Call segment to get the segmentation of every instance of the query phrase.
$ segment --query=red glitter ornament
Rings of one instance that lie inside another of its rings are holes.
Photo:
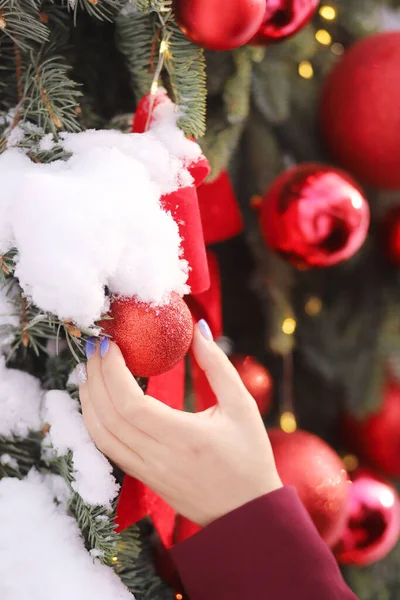
[[[355,44],[347,51],[329,75],[323,89],[320,104],[320,121],[323,135],[327,145],[335,159],[361,181],[379,188],[392,189],[400,189],[400,159],[399,146],[400,124],[400,104],[398,100],[400,93],[400,79],[398,75],[400,68],[400,31],[368,36]]]
[[[162,374],[173,368],[186,354],[190,346],[193,334],[193,323],[190,311],[181,297],[173,293],[169,302],[160,306],[155,306],[138,301],[134,298],[116,297],[112,299],[109,314],[113,319],[101,321],[104,332],[109,335],[118,344],[125,359],[127,366],[134,376],[149,377]]]
[[[250,356],[235,355],[230,357],[232,363],[238,372],[248,392],[252,395],[256,402],[261,414],[266,414],[269,410],[271,406],[273,387],[273,381],[271,376],[267,369],[254,358]]]
[[[316,11],[321,0],[267,0],[266,10],[262,24],[260,28],[250,43],[257,45],[267,45],[271,43],[285,39],[299,31],[304,26],[308,23]]]
[[[329,166],[315,163],[304,163],[287,170],[278,177],[264,196],[261,208],[260,223],[264,238],[269,247],[297,266],[314,266],[325,267],[337,264],[353,256],[365,241],[370,221],[370,213],[368,204],[361,190],[353,180],[345,173]]]
[[[382,240],[386,257],[394,266],[400,267],[400,207],[397,206],[389,211],[384,221]]]
[[[282,481],[285,485],[291,485],[295,487],[304,505],[308,511],[321,536],[331,548],[337,543],[343,531],[346,521],[349,492],[349,480],[342,461],[332,448],[317,436],[300,430],[290,434],[285,433],[280,429],[276,428],[268,431],[278,471]]]
[[[174,10],[177,23],[185,35],[195,43],[211,50],[229,50],[246,44],[256,33],[262,22],[266,7],[266,0],[218,0],[218,6],[214,0],[174,0]]]
[[[343,429],[350,448],[367,462],[389,476],[400,477],[400,385],[389,377],[384,386],[381,407],[374,413],[367,415],[363,420],[347,415],[343,418]]]
[[[341,564],[349,565],[366,566],[381,560],[386,557],[395,546],[398,540],[400,531],[400,504],[398,496],[394,488],[389,484],[366,472],[360,472],[355,475],[350,491],[350,498],[347,525],[335,550],[336,557]]]

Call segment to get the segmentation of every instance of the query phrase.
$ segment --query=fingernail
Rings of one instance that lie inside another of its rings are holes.
[[[109,339],[108,337],[104,337],[101,341],[100,346],[100,353],[101,357],[104,357],[107,353],[109,349],[110,343],[109,344]]]
[[[96,347],[96,341],[94,337],[88,338],[85,345],[85,350],[87,358],[90,359],[93,355],[95,351]]]
[[[87,380],[87,368],[85,363],[79,363],[76,368],[76,369],[77,378],[79,386],[83,385]]]
[[[203,319],[202,319],[198,322],[198,326],[201,333],[206,340],[211,341],[213,340],[213,336],[210,328],[207,322]]]

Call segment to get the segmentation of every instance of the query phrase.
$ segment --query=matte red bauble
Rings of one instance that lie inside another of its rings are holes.
[[[288,434],[277,428],[268,431],[274,454],[278,471],[282,481],[286,485],[294,486],[324,541],[331,547],[337,543],[345,528],[349,493],[349,480],[343,464],[340,458],[331,447],[318,437],[314,435],[301,430]]]
[[[389,476],[400,477],[400,384],[388,378],[384,387],[381,407],[374,413],[368,415],[363,419],[357,419],[348,415],[343,419],[343,429],[350,448],[366,461],[373,466]]]
[[[400,504],[398,496],[393,487],[369,473],[361,472],[355,476],[350,492],[350,498],[347,525],[335,550],[335,555],[341,564],[349,565],[366,566],[381,560],[387,556],[397,543],[400,531]]]
[[[229,358],[238,372],[248,392],[252,395],[256,402],[261,414],[266,414],[269,410],[271,406],[273,387],[273,381],[271,376],[267,369],[254,358],[250,356],[234,355]]]
[[[382,231],[382,241],[387,259],[395,266],[400,267],[400,207],[395,207],[389,211],[385,219]]]
[[[298,32],[304,26],[308,23],[316,11],[321,0],[267,0],[266,10],[262,25],[255,36],[250,43],[257,45],[267,45],[273,42],[282,40]]]
[[[262,22],[266,7],[266,0],[217,0],[175,0],[174,9],[176,20],[183,33],[193,42],[210,50],[229,50],[246,44],[256,33]]]
[[[172,294],[170,301],[164,305],[156,306],[138,301],[134,298],[116,297],[112,299],[109,314],[113,318],[100,322],[105,332],[118,344],[125,359],[127,366],[133,375],[141,377],[148,377],[162,374],[173,368],[186,354],[191,343],[193,332],[193,323],[190,311],[182,298],[176,294]]]
[[[264,196],[261,208],[260,223],[265,242],[270,248],[298,267],[311,266],[326,267],[345,261],[354,255],[365,241],[370,221],[370,213],[368,204],[361,190],[353,180],[345,173],[329,166],[315,163],[304,163],[287,170],[276,179]]]
[[[399,147],[400,125],[400,104],[398,100],[400,92],[400,31],[372,35],[358,42],[347,51],[329,75],[323,89],[320,104],[320,120],[323,136],[334,158],[360,181],[379,188],[392,189],[400,189],[400,158]]]

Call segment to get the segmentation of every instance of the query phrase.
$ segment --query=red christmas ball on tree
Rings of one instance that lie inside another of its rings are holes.
[[[398,496],[394,488],[390,485],[367,472],[359,472],[354,478],[350,491],[350,497],[347,524],[339,542],[335,549],[335,555],[341,564],[349,565],[366,566],[381,560],[388,555],[398,541],[400,530],[400,504]]]
[[[273,388],[273,381],[271,376],[267,369],[254,358],[250,356],[234,355],[229,358],[238,372],[248,392],[252,395],[256,402],[261,414],[266,414],[270,408],[271,404]]]
[[[400,265],[400,207],[396,207],[390,210],[385,219],[382,234],[382,240],[386,257],[393,265],[399,267]]]
[[[302,27],[308,23],[316,11],[319,4],[320,0],[267,0],[267,4],[262,25],[250,43],[257,45],[266,45],[276,41],[282,40],[298,32]]]
[[[210,50],[229,50],[246,44],[256,33],[262,22],[266,7],[266,0],[218,0],[218,4],[213,0],[175,0],[174,9],[176,20],[183,33],[193,42]]]
[[[371,465],[389,476],[400,477],[400,385],[390,378],[386,382],[384,387],[381,407],[374,413],[368,415],[363,419],[357,419],[348,415],[344,418],[343,423],[344,434],[351,449]]]
[[[163,305],[153,305],[139,301],[135,298],[117,297],[112,299],[109,313],[111,320],[102,320],[101,324],[106,334],[110,335],[120,348],[129,369],[133,375],[140,377],[148,377],[161,374],[170,370],[185,356],[191,343],[193,332],[193,323],[190,311],[182,298],[176,294],[172,294],[169,302]]]
[[[347,508],[349,493],[349,480],[343,464],[340,458],[329,445],[315,435],[299,430],[293,433],[288,434],[277,428],[268,431],[279,474],[284,484],[294,486],[324,541],[331,547],[337,543],[343,531],[346,522]]]
[[[350,48],[334,68],[328,77],[322,93],[320,105],[320,121],[324,138],[335,159],[351,173],[363,182],[379,188],[392,189],[400,188],[400,159],[399,146],[400,124],[400,104],[398,100],[400,93],[400,79],[398,75],[400,68],[400,32],[387,32],[366,37]]]
[[[370,221],[369,206],[362,192],[355,182],[344,172],[325,165],[314,163],[305,163],[294,167],[286,171],[277,178],[264,196],[261,208],[260,223],[264,239],[269,247],[297,266],[314,266],[325,267],[336,264],[352,257],[365,241]]]

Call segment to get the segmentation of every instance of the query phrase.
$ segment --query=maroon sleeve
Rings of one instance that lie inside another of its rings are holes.
[[[253,501],[214,522],[191,538],[175,546],[170,552],[190,600],[254,600],[358,600],[345,584],[333,555],[320,537],[293,488],[285,487]]]

